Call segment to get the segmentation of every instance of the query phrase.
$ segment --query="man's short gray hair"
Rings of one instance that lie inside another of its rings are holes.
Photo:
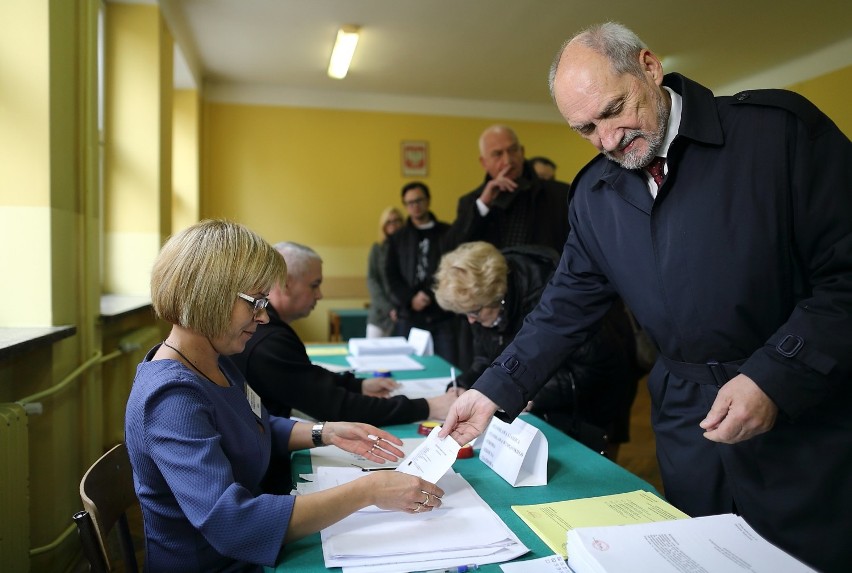
[[[554,94],[554,85],[557,69],[565,49],[572,43],[578,43],[606,57],[610,62],[615,73],[619,75],[626,73],[639,77],[644,73],[637,56],[641,50],[648,46],[631,30],[619,23],[613,22],[608,22],[591,26],[581,31],[565,42],[558,52],[551,66],[548,79],[549,90],[552,98]]]
[[[274,245],[274,247],[283,257],[286,263],[289,276],[298,277],[302,276],[306,270],[309,262],[313,260],[322,263],[322,259],[318,253],[311,248],[305,245],[293,242],[283,241]]]

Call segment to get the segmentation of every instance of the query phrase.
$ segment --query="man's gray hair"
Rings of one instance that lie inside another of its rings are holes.
[[[644,73],[637,56],[639,52],[648,46],[632,31],[620,23],[608,22],[588,27],[564,42],[557,54],[551,66],[548,79],[550,94],[554,97],[554,85],[557,69],[565,49],[572,43],[578,43],[606,57],[610,62],[615,73],[619,75],[626,73],[639,77]]]
[[[318,253],[309,247],[295,242],[283,241],[274,245],[274,247],[283,257],[286,263],[288,276],[299,277],[306,271],[309,262],[313,260],[322,263],[322,259]]]

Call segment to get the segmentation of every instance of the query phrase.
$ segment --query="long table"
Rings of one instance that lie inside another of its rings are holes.
[[[524,414],[523,419],[541,430],[549,444],[548,485],[533,487],[513,487],[476,457],[455,461],[453,469],[460,473],[531,551],[517,560],[524,560],[548,556],[553,553],[546,545],[511,509],[511,505],[534,504],[627,492],[641,489],[660,495],[650,484],[581,444],[534,415]],[[325,570],[319,533],[285,546],[277,568],[266,570],[284,573],[290,571],[309,572]],[[448,376],[450,366],[439,357],[415,357],[427,368],[414,372],[399,373],[394,377],[400,380],[427,377]],[[308,452],[297,452],[293,459],[294,479],[300,474],[313,472]],[[384,428],[401,438],[419,437],[416,423]],[[321,362],[345,364],[345,357],[340,361],[331,359],[340,357],[324,355],[314,357]],[[482,573],[496,573],[500,572],[499,563],[480,566]]]

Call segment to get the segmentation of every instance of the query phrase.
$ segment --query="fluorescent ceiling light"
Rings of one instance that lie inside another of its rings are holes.
[[[359,28],[353,25],[345,25],[338,30],[337,36],[330,60],[328,70],[328,75],[333,78],[338,79],[342,79],[346,77],[358,40]]]

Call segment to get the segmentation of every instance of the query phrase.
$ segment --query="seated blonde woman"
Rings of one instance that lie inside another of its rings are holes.
[[[538,303],[542,292],[558,264],[558,254],[545,246],[518,246],[499,250],[488,242],[469,242],[444,255],[435,276],[435,297],[442,308],[466,316],[472,330],[473,356],[471,367],[458,378],[461,388],[469,388],[512,340],[519,330],[525,317]],[[617,454],[618,444],[629,440],[629,416],[637,385],[634,338],[623,306],[619,303],[608,313],[599,332],[566,360],[552,378],[533,399],[529,407],[532,412],[582,441],[588,437],[579,434],[579,429],[591,432],[586,423],[603,430],[587,438],[607,436],[603,448],[613,460]]]
[[[135,489],[142,508],[146,542],[146,569],[153,571],[262,571],[262,565],[274,566],[284,543],[304,537],[370,505],[410,513],[428,511],[440,505],[441,488],[415,477],[397,472],[375,472],[347,484],[317,493],[297,497],[264,493],[260,485],[271,459],[293,451],[329,443],[376,462],[395,461],[402,455],[400,439],[371,425],[340,422],[313,425],[270,415],[227,356],[241,351],[259,324],[267,322],[267,296],[273,285],[286,279],[286,266],[281,256],[259,236],[242,226],[224,221],[202,221],[171,238],[162,249],[152,270],[151,293],[155,314],[173,325],[167,338],[149,352],[138,368],[126,410],[126,441],[133,469]]]

